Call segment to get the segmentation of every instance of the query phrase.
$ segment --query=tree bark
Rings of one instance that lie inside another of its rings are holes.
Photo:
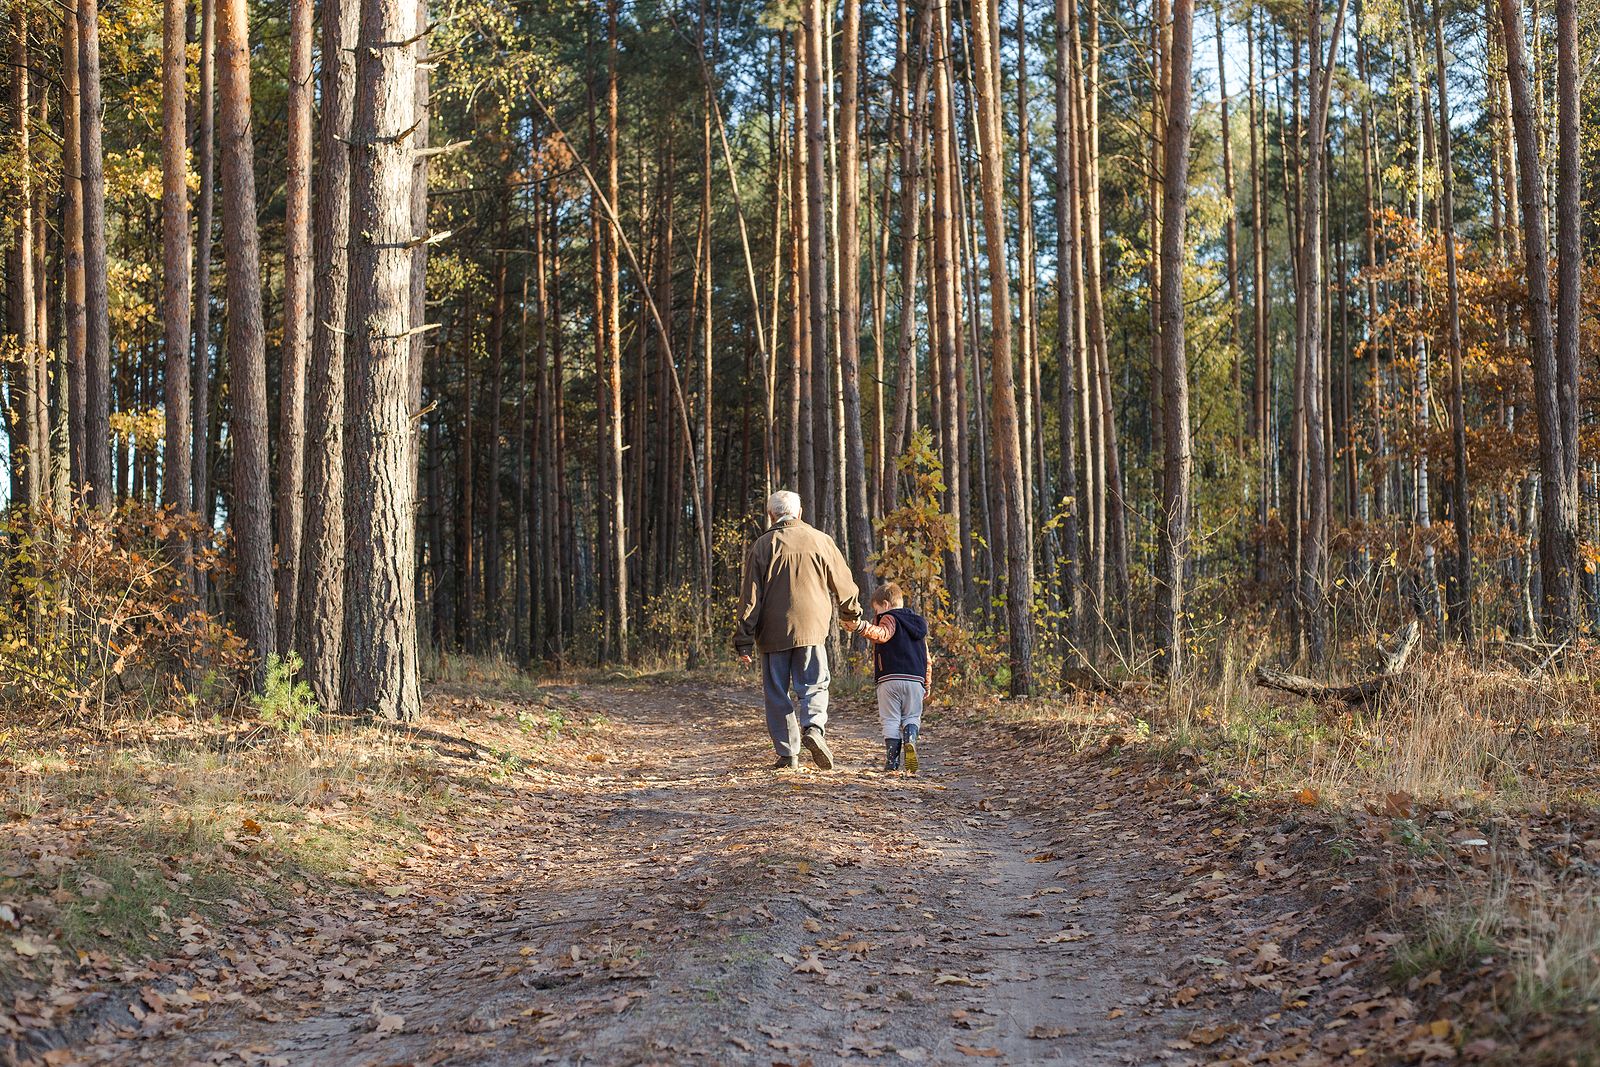
[[[191,318],[190,241],[187,177],[187,83],[186,0],[165,0],[163,25],[162,100],[162,151],[163,313],[165,332],[165,443],[162,502],[179,511],[189,511],[192,488],[192,464],[189,360]]]
[[[312,100],[312,0],[289,0],[289,64],[287,94],[287,169],[285,188],[282,350],[279,366],[277,482],[277,629],[280,648],[297,648],[296,628],[305,501],[304,484],[307,371],[310,344],[312,251],[311,246]]]
[[[82,117],[79,60],[79,11],[75,1],[63,6],[62,49],[62,125],[63,133],[62,162],[64,202],[63,235],[63,265],[65,358],[68,383],[68,425],[70,464],[70,483],[74,492],[79,491],[85,482],[85,399],[86,379],[84,227],[84,186],[82,178]]]
[[[41,402],[39,326],[35,298],[33,166],[30,131],[30,56],[27,12],[19,5],[12,12],[13,37],[11,98],[17,196],[11,247],[7,254],[10,324],[20,350],[11,381],[10,398],[16,419],[11,428],[11,453],[14,461],[20,461],[22,502],[37,507],[46,503],[49,464],[48,443],[42,431],[46,408]]]
[[[78,11],[80,103],[82,135],[83,245],[85,288],[84,454],[83,477],[89,503],[108,509],[114,503],[111,464],[110,409],[110,357],[108,269],[105,221],[105,191],[103,146],[103,111],[100,76],[99,13],[97,0],[81,0]]]
[[[195,160],[200,180],[196,211],[196,241],[192,359],[193,404],[191,438],[192,504],[209,530],[213,515],[213,502],[210,483],[211,285],[215,180],[214,124],[215,38],[215,0],[201,0],[199,95],[197,102]],[[205,602],[205,574],[196,572],[196,595],[201,604]]]
[[[1528,326],[1539,443],[1540,505],[1539,538],[1543,625],[1550,640],[1561,641],[1571,635],[1577,623],[1577,489],[1568,482],[1568,470],[1576,470],[1576,460],[1569,463],[1562,392],[1563,372],[1557,357],[1549,296],[1548,233],[1545,221],[1545,186],[1539,136],[1526,57],[1521,0],[1499,0],[1515,139],[1528,299]]]
[[[1033,692],[1033,554],[1017,412],[1011,337],[1010,289],[1005,249],[1003,140],[999,110],[999,55],[994,0],[977,0],[972,9],[972,50],[977,76],[977,108],[983,217],[990,284],[993,444],[997,454],[1007,529],[1006,549],[1007,565],[1006,601],[1011,672],[1010,690],[1014,696]]]
[[[1555,322],[1555,354],[1564,461],[1562,495],[1572,501],[1571,508],[1576,512],[1579,484],[1580,323],[1582,318],[1583,223],[1581,198],[1583,164],[1580,139],[1579,62],[1577,0],[1556,0],[1557,74],[1557,167],[1556,220],[1557,300]],[[1581,561],[1574,552],[1570,572],[1576,582],[1581,574]],[[1576,596],[1574,592],[1572,612],[1576,624]],[[1575,520],[1571,543],[1577,541]]]
[[[890,430],[885,469],[882,474],[883,510],[886,515],[898,506],[898,477],[894,469],[907,437],[915,372],[917,332],[917,285],[921,219],[921,175],[924,103],[927,94],[928,64],[925,60],[935,5],[929,3],[918,14],[915,43],[911,44],[902,28],[900,44],[899,96],[901,153],[900,196],[901,261],[900,266],[900,309],[897,340],[895,410]]]
[[[1062,606],[1066,613],[1063,670],[1070,669],[1082,652],[1085,627],[1082,575],[1085,567],[1083,506],[1078,477],[1080,427],[1086,424],[1079,411],[1083,401],[1083,346],[1081,220],[1074,114],[1074,33],[1077,16],[1077,0],[1054,0],[1055,113],[1054,140],[1057,284],[1057,356],[1060,400],[1058,421],[1063,553],[1061,557]]]
[[[1164,472],[1161,485],[1163,522],[1157,565],[1159,670],[1169,677],[1176,677],[1183,668],[1184,581],[1189,551],[1190,484],[1192,461],[1189,423],[1188,378],[1183,287],[1191,116],[1193,29],[1193,0],[1174,0],[1168,71],[1161,243],[1161,329],[1163,386]]]
[[[220,96],[219,130],[224,204],[223,243],[227,267],[227,351],[231,407],[232,481],[229,501],[237,563],[234,591],[236,617],[243,638],[262,662],[276,651],[273,590],[267,399],[259,234],[257,229],[247,7],[245,0],[220,0],[217,27],[217,55]]]
[[[625,511],[623,481],[623,417],[622,404],[620,294],[618,252],[620,219],[614,216],[604,227],[605,357],[602,379],[608,397],[604,457],[607,468],[610,493],[607,502],[607,521],[611,528],[610,559],[612,579],[605,608],[617,659],[627,659],[629,638],[627,559],[627,517]],[[618,202],[619,174],[619,110],[617,64],[619,52],[618,23],[619,0],[607,0],[606,13],[608,46],[606,104],[606,199],[614,213]]]
[[[396,721],[414,721],[420,714],[414,575],[415,540],[411,384],[413,234],[411,192],[414,175],[416,3],[412,0],[361,0],[351,141],[351,179],[349,347],[346,371],[346,519],[350,561],[345,622],[344,710]]]
[[[839,115],[841,143],[839,227],[839,257],[840,361],[843,396],[846,470],[846,522],[851,562],[861,589],[869,588],[871,572],[868,562],[872,541],[869,527],[865,453],[860,388],[860,285],[858,81],[860,62],[860,0],[843,0],[842,70]]]
[[[355,91],[356,45],[361,11],[358,0],[324,0],[320,15],[322,66],[313,259],[316,279],[311,361],[309,367],[304,491],[308,505],[304,517],[297,630],[306,676],[321,706],[330,709],[340,706],[346,579],[345,478],[344,436],[351,187],[351,134]]]
[[[1448,354],[1452,389],[1450,401],[1453,457],[1452,514],[1456,543],[1456,563],[1450,612],[1457,633],[1463,642],[1472,642],[1471,596],[1472,580],[1471,525],[1461,353],[1460,292],[1455,225],[1451,119],[1441,0],[1434,0],[1433,17],[1436,86],[1438,91],[1442,226],[1446,256]]]

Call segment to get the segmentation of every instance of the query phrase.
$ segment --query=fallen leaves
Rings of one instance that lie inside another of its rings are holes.
[[[976,1047],[954,1042],[953,1046],[955,1050],[968,1057],[985,1058],[999,1058],[1002,1054],[1000,1049],[992,1047]]]

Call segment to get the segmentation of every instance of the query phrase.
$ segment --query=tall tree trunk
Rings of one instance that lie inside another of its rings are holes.
[[[804,65],[805,163],[803,186],[806,209],[806,334],[808,341],[807,363],[811,373],[812,445],[827,441],[830,405],[826,386],[828,358],[828,241],[825,110],[826,104],[823,87],[823,51],[827,44],[823,20],[823,0],[802,0]],[[829,529],[831,470],[824,445],[811,496],[803,501],[814,522],[825,529]]]
[[[917,283],[922,209],[920,189],[922,157],[924,102],[927,95],[928,64],[925,60],[935,4],[929,3],[918,14],[915,43],[909,42],[902,16],[900,33],[899,96],[901,156],[900,197],[901,263],[895,406],[882,482],[884,514],[898,507],[898,478],[893,469],[903,449],[912,417],[911,400],[915,376],[917,331]]]
[[[223,243],[227,267],[227,355],[231,404],[232,480],[229,502],[237,559],[234,614],[246,643],[263,662],[276,651],[273,590],[267,399],[259,234],[257,228],[247,10],[246,0],[220,0],[217,28],[217,56],[220,95],[219,130],[224,204]]]
[[[1556,0],[1557,71],[1556,75],[1557,143],[1556,235],[1557,289],[1555,340],[1557,387],[1563,442],[1563,472],[1562,495],[1572,501],[1571,508],[1576,512],[1579,481],[1580,322],[1582,317],[1583,218],[1581,198],[1583,177],[1580,135],[1579,60],[1577,0]],[[1570,572],[1576,581],[1582,573],[1580,561],[1574,556]],[[1574,592],[1572,612],[1576,625],[1577,607]],[[1570,541],[1577,542],[1575,527]]]
[[[416,3],[412,0],[362,0],[351,140],[351,181],[349,345],[346,373],[346,519],[349,541],[343,704],[345,711],[410,722],[420,715],[414,575],[415,537],[410,396],[412,239],[411,188],[414,176]]]
[[[1442,227],[1446,252],[1447,322],[1451,384],[1451,407],[1453,466],[1451,511],[1456,540],[1456,565],[1452,584],[1454,593],[1449,611],[1462,642],[1472,641],[1471,596],[1472,580],[1471,527],[1461,353],[1460,293],[1455,226],[1451,120],[1441,1],[1435,0],[1433,15],[1436,84],[1438,92]]]
[[[1227,213],[1225,231],[1230,334],[1230,341],[1233,346],[1233,389],[1235,400],[1243,406],[1245,402],[1242,381],[1242,341],[1240,325],[1241,303],[1239,296],[1239,276],[1236,197],[1232,147],[1232,130],[1226,74],[1226,24],[1223,0],[1216,0],[1215,8],[1217,30],[1216,34],[1224,190]],[[1242,434],[1237,441],[1238,454],[1242,457],[1244,453],[1244,438]]]
[[[163,313],[165,329],[165,443],[162,502],[180,511],[189,511],[192,491],[190,385],[191,299],[187,145],[187,85],[186,0],[165,0],[163,28],[163,118],[162,145]]]
[[[324,0],[320,15],[322,47],[321,98],[313,257],[316,280],[311,362],[309,367],[304,490],[308,505],[304,518],[297,630],[306,676],[322,708],[337,708],[341,697],[346,576],[345,479],[344,443],[351,180],[351,136],[356,74],[356,46],[361,10],[358,0]]]
[[[1030,520],[1038,511],[1038,500],[1042,471],[1036,469],[1035,426],[1039,401],[1035,391],[1037,352],[1035,301],[1036,262],[1032,191],[1032,169],[1028,90],[1026,0],[1019,0],[1017,7],[1016,40],[1017,128],[1018,292],[1018,314],[1020,425],[1023,470]]]
[[[1323,339],[1322,213],[1326,131],[1332,66],[1349,0],[1340,0],[1327,57],[1323,56],[1321,38],[1322,0],[1308,0],[1309,108],[1305,179],[1301,199],[1300,291],[1297,310],[1300,338],[1297,366],[1302,372],[1297,386],[1306,470],[1304,524],[1299,554],[1297,619],[1302,629],[1306,651],[1313,663],[1321,663],[1326,653],[1327,634],[1323,602],[1327,559],[1328,502],[1327,457],[1323,410],[1326,393],[1326,363]]]
[[[839,104],[841,151],[839,226],[839,257],[840,361],[843,396],[846,472],[846,520],[850,557],[861,589],[869,588],[871,572],[867,559],[871,551],[866,478],[866,459],[860,393],[860,285],[858,80],[860,65],[860,0],[843,0],[842,83]]]
[[[1011,670],[1010,691],[1017,696],[1033,691],[1033,625],[1032,612],[1033,566],[1030,519],[1023,473],[1013,368],[1009,282],[1005,250],[1003,141],[999,108],[999,52],[993,0],[979,0],[973,5],[972,46],[978,85],[977,104],[983,215],[990,286],[993,411],[993,446],[997,454],[1007,529],[1007,614]]]
[[[290,0],[287,155],[284,220],[284,293],[281,356],[279,366],[277,485],[278,576],[277,629],[280,648],[297,647],[295,630],[299,590],[301,544],[305,502],[304,485],[307,365],[310,344],[312,251],[311,246],[312,68],[313,0]]]
[[[108,264],[106,239],[104,162],[102,142],[103,114],[100,73],[99,13],[97,0],[81,0],[78,11],[83,210],[83,234],[85,289],[84,453],[83,476],[90,503],[107,508],[113,504],[110,421],[110,361]]]
[[[47,496],[48,444],[41,435],[45,408],[40,404],[41,389],[38,327],[34,288],[33,166],[30,131],[30,56],[27,13],[19,4],[12,12],[13,46],[11,96],[17,196],[11,246],[7,256],[7,291],[12,330],[16,337],[20,357],[13,370],[10,397],[17,421],[13,428],[12,457],[21,462],[23,502],[42,507]]]
[[[605,457],[611,494],[607,502],[607,521],[611,528],[610,563],[612,577],[606,611],[618,659],[627,659],[629,638],[627,563],[627,519],[624,506],[620,299],[618,251],[620,219],[614,215],[603,231],[606,334],[603,383],[608,395]],[[619,165],[619,110],[617,64],[619,50],[618,25],[619,0],[607,0],[606,14],[608,38],[606,108],[606,197],[612,212],[618,211]]]
[[[1561,641],[1572,633],[1577,623],[1577,501],[1575,487],[1568,484],[1568,471],[1577,469],[1567,458],[1562,369],[1557,357],[1549,296],[1548,233],[1545,221],[1545,182],[1528,66],[1520,0],[1499,0],[1516,148],[1528,296],[1529,336],[1539,442],[1540,506],[1540,562],[1543,624],[1550,638]]]
[[[1191,99],[1193,36],[1193,0],[1174,0],[1168,70],[1161,247],[1162,317],[1160,334],[1162,345],[1164,474],[1162,480],[1163,527],[1158,552],[1158,645],[1162,654],[1157,667],[1171,678],[1183,669],[1184,583],[1189,551],[1189,500],[1192,459],[1189,423],[1188,383],[1183,286],[1190,141],[1192,128]]]
[[[1077,16],[1077,0],[1054,0],[1055,84],[1054,142],[1057,284],[1057,356],[1060,400],[1058,425],[1063,549],[1061,560],[1062,606],[1066,613],[1063,668],[1070,669],[1083,650],[1084,621],[1083,576],[1085,563],[1083,509],[1078,480],[1080,416],[1083,399],[1083,333],[1079,186],[1074,119],[1074,33]]]
[[[211,367],[211,274],[215,188],[215,91],[215,0],[201,0],[199,89],[194,154],[200,182],[196,210],[196,241],[192,359],[193,407],[191,437],[192,503],[208,530],[213,516],[213,501],[210,483]],[[204,572],[196,572],[196,599],[205,603]]]
[[[950,70],[950,30],[948,2],[935,0],[933,67],[934,71],[932,135],[933,199],[933,283],[930,295],[937,368],[944,397],[939,428],[941,455],[945,467],[946,507],[959,531],[966,525],[959,485],[965,459],[960,447],[959,390],[957,379],[963,372],[960,341],[961,317],[957,293],[957,245],[954,177],[956,145],[952,118],[953,106]],[[966,554],[952,554],[947,582],[965,610]]]
[[[67,419],[70,457],[70,482],[75,493],[85,482],[85,395],[86,383],[84,227],[84,185],[82,179],[82,120],[79,61],[79,8],[74,1],[63,6],[62,39],[62,180],[64,196],[63,242],[63,266],[65,358],[68,383]]]

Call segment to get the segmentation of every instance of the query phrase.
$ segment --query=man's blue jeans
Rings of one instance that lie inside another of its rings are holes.
[[[831,680],[824,646],[798,647],[783,651],[763,654],[763,679],[767,724],[777,755],[781,757],[798,757],[800,750],[801,731],[813,727],[825,729],[827,721],[828,689]]]

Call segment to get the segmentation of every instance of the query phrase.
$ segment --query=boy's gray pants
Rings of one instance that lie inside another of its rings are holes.
[[[784,651],[763,654],[763,680],[767,725],[778,757],[798,757],[800,750],[801,731],[811,727],[825,729],[827,721],[828,690],[831,679],[824,646],[800,646]]]
[[[914,725],[920,728],[925,692],[923,684],[916,680],[892,679],[877,684],[877,702],[884,738],[897,740],[902,738],[905,727]]]

